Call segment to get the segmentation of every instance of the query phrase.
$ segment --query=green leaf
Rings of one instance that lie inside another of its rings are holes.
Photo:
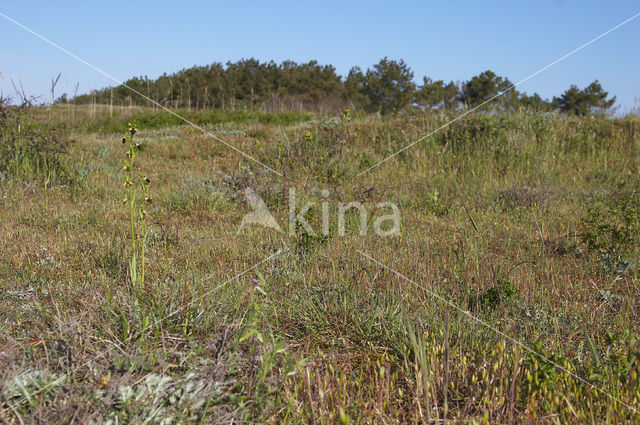
[[[243,335],[239,340],[239,342],[242,342],[249,338],[253,335],[257,333],[257,330],[255,329],[253,329]]]
[[[341,423],[345,425],[349,425],[350,423],[350,418],[346,413],[342,407],[340,407],[339,410],[340,419]]]

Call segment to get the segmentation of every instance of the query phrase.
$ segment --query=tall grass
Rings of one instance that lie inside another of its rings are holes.
[[[53,125],[33,121],[33,110],[27,105],[18,106],[10,105],[9,99],[0,98],[0,178],[5,179],[10,177],[30,181],[38,181],[46,186],[52,183],[68,183],[73,180],[73,171],[67,154],[71,141],[65,132]]]
[[[134,122],[142,128],[147,130],[188,125],[184,120],[169,112],[151,108],[135,107],[116,108],[112,113],[108,108],[100,108],[97,113],[90,112],[87,105],[77,105],[70,109],[64,105],[53,105],[47,113],[49,120],[56,122],[60,125],[89,132],[117,133],[130,122]],[[264,113],[248,110],[207,110],[197,111],[184,109],[175,111],[176,114],[197,125],[206,127],[255,123],[262,124],[270,124],[286,126],[312,120],[315,116],[309,113],[297,112]],[[36,116],[45,116],[45,111],[37,109],[33,111]]]

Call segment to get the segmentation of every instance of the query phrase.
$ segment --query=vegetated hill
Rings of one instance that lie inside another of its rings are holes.
[[[582,90],[573,85],[561,95],[550,100],[543,99],[537,94],[529,95],[518,92],[511,81],[488,70],[464,82],[447,82],[424,77],[421,84],[416,84],[412,70],[403,60],[395,61],[385,57],[366,71],[354,66],[346,76],[339,76],[332,65],[321,65],[317,62],[299,63],[286,61],[279,64],[251,59],[193,67],[152,79],[145,76],[132,78],[125,82],[126,86],[110,87],[77,96],[72,101],[77,104],[100,104],[153,107],[155,103],[169,108],[193,110],[220,109],[226,110],[249,109],[267,112],[284,111],[312,111],[320,113],[334,113],[348,107],[386,114],[399,112],[409,108],[432,109],[455,109],[477,106],[491,100],[485,109],[512,110],[523,108],[538,110],[555,110],[582,115],[609,110],[615,102],[596,80]],[[63,104],[69,100],[66,93],[56,101]]]

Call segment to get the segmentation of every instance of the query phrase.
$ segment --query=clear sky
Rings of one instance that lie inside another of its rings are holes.
[[[344,76],[354,64],[366,69],[383,57],[406,60],[419,83],[425,75],[435,79],[465,81],[488,68],[516,82],[628,18],[640,12],[640,1],[569,1],[565,0],[509,1],[317,1],[148,1],[52,1],[2,0],[0,11],[119,79],[145,75],[153,78],[191,66],[253,57],[263,61],[291,59],[298,62],[313,60],[334,66]],[[621,28],[523,84],[518,89],[548,97],[560,94],[572,84],[582,87],[598,78],[606,90],[616,96],[622,112],[640,107],[640,21],[639,17]],[[14,93],[10,80],[21,81],[27,94],[40,95],[47,99],[51,77],[63,73],[55,94],[70,93],[79,82],[79,93],[115,84],[110,80],[0,17],[0,91],[6,96]]]

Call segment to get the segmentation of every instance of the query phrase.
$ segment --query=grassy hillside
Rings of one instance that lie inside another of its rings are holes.
[[[26,130],[39,128],[27,119],[20,134],[5,155],[0,193],[0,418],[7,423],[329,423],[432,423],[445,420],[467,423],[626,423],[640,422],[640,337],[638,268],[640,228],[639,164],[640,122],[636,117],[617,119],[522,113],[499,116],[479,114],[458,121],[359,177],[361,172],[450,120],[446,114],[406,115],[393,118],[367,115],[336,118],[305,116],[237,116],[224,113],[201,123],[222,139],[282,174],[273,173],[198,131],[151,111],[111,118],[85,115],[82,122],[69,122],[69,110],[35,111],[42,128],[67,128],[59,137],[75,140],[57,152],[20,148]],[[143,284],[131,285],[130,221],[125,172],[127,146],[121,143],[129,120],[138,121],[136,169],[148,179],[146,278]],[[251,211],[242,192],[248,187],[261,196],[284,232],[251,224],[237,231],[244,215]],[[379,201],[397,204],[401,219],[400,235],[381,237],[373,230]],[[306,235],[298,226],[290,236],[288,189],[296,189],[297,210],[315,201],[306,217],[317,235]],[[365,236],[358,233],[359,216],[353,208],[345,216],[346,235],[338,234],[338,203],[361,202],[368,212]],[[329,235],[320,234],[323,202],[329,209]]]

